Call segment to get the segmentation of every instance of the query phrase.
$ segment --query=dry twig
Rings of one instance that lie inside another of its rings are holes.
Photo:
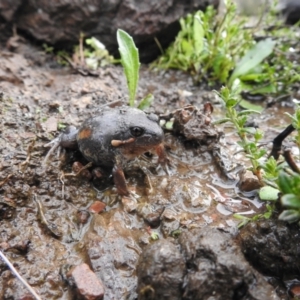
[[[7,265],[14,274],[22,283],[30,292],[34,297],[37,300],[42,300],[39,296],[34,290],[25,280],[18,272],[10,262],[7,257],[6,257],[2,251],[0,251],[0,256],[1,258]]]

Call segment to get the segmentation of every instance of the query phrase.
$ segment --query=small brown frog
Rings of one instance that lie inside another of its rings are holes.
[[[164,149],[163,142],[164,136],[162,128],[158,125],[158,116],[154,114],[147,114],[138,109],[123,106],[118,108],[106,108],[101,111],[98,116],[88,119],[77,129],[73,126],[69,127],[67,131],[61,134],[49,144],[53,144],[52,148],[49,152],[58,147],[73,149],[78,149],[87,160],[96,166],[100,166],[112,170],[114,181],[120,195],[129,195],[123,170],[124,164],[129,160],[133,159],[146,152],[156,151],[159,158],[159,163],[166,164],[167,158]]]

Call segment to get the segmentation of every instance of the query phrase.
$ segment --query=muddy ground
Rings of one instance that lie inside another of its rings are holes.
[[[237,221],[232,214],[236,212],[248,215],[264,210],[264,204],[254,194],[241,193],[238,187],[239,171],[248,165],[235,143],[237,138],[232,128],[225,126],[212,129],[222,133],[212,149],[216,149],[227,170],[237,170],[226,175],[218,165],[215,152],[208,147],[183,142],[183,138],[165,130],[165,143],[171,166],[169,174],[158,164],[156,155],[130,162],[124,171],[133,197],[119,197],[110,177],[101,181],[89,180],[83,176],[73,176],[72,165],[79,153],[70,153],[60,157],[54,152],[45,163],[45,157],[49,149],[45,145],[57,135],[67,125],[79,125],[86,119],[96,115],[103,105],[118,106],[127,102],[126,83],[121,66],[112,66],[99,70],[98,76],[82,76],[71,68],[58,65],[53,57],[25,42],[20,44],[15,52],[9,52],[3,46],[0,57],[0,156],[0,246],[19,272],[43,299],[74,299],[81,296],[90,299],[72,285],[72,267],[87,263],[101,281],[104,288],[104,299],[207,299],[215,286],[220,284],[217,276],[211,289],[204,294],[193,292],[201,284],[188,276],[193,256],[188,248],[187,243],[196,243],[188,233],[199,234],[199,240],[206,239],[204,232],[208,231],[220,242],[219,230],[227,232],[223,244],[216,246],[219,258],[226,242],[238,233]],[[213,119],[221,118],[223,113],[220,101],[211,90],[195,86],[189,75],[174,71],[151,71],[147,66],[143,66],[140,75],[138,100],[152,92],[156,102],[147,110],[163,116],[190,103],[201,109],[204,103],[209,102],[214,106]],[[167,264],[164,257],[159,267],[153,267],[154,271],[146,264],[156,242],[159,249],[174,249],[168,253],[179,263],[170,263],[171,269],[177,267],[179,280],[175,286],[176,294],[158,294],[162,286],[143,282],[146,270],[152,273],[147,277],[156,278],[165,272],[159,268]],[[247,279],[227,294],[229,299],[276,299],[275,288],[268,285],[263,277],[245,261],[240,249],[235,245],[228,247],[241,258],[242,262],[235,262],[240,270],[231,275],[225,272],[224,276],[243,276],[249,271],[259,284],[260,296],[243,287],[255,283]],[[292,108],[273,105],[256,119],[262,129],[267,129],[266,142],[270,142],[289,121],[283,111],[292,112]],[[31,299],[29,293],[3,262],[0,263],[0,299]],[[234,261],[235,255],[228,254],[223,260]],[[280,299],[289,299],[283,288]],[[229,290],[236,283],[228,281]],[[185,233],[177,244],[177,237]],[[209,299],[223,299],[216,296]],[[147,255],[142,255],[147,248]]]

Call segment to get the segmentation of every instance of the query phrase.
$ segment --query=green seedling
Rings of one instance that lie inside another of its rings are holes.
[[[132,37],[124,31],[118,28],[117,35],[117,41],[119,46],[119,50],[121,58],[121,61],[127,82],[127,85],[129,93],[129,104],[132,108],[135,104],[136,94],[138,85],[139,77],[139,70],[140,66],[139,57],[139,53],[137,47],[136,47]],[[142,110],[144,110],[150,106],[154,99],[153,94],[148,94],[145,98],[140,101],[137,107]]]
[[[262,168],[264,172],[263,176],[264,178],[265,183],[268,185],[270,185],[276,188],[278,188],[277,181],[280,170],[284,168],[286,166],[283,164],[278,165],[278,162],[272,156],[268,158],[264,164],[262,164]]]
[[[45,43],[43,43],[42,46],[45,52],[45,53],[52,54],[53,54],[54,50],[54,47],[50,46]]]
[[[127,81],[127,83],[129,94],[129,105],[134,106],[137,89],[139,77],[139,70],[140,66],[138,49],[136,47],[134,42],[132,38],[129,34],[122,30],[118,28],[117,35],[117,41],[119,46],[119,50],[121,57],[121,61]]]
[[[156,232],[152,232],[150,237],[152,237],[150,238],[154,241],[159,239],[159,234]]]

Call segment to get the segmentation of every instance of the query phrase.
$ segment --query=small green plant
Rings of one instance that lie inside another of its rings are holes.
[[[83,53],[84,55],[86,65],[90,68],[96,70],[97,68],[106,66],[115,62],[114,58],[111,56],[103,44],[98,40],[94,37],[85,40],[85,42],[89,47],[90,48],[85,48]]]
[[[136,94],[138,85],[140,64],[139,59],[139,53],[137,47],[136,47],[132,37],[124,31],[118,28],[117,33],[117,41],[119,46],[119,50],[121,58],[121,62],[127,81],[127,85],[129,93],[129,104],[132,108],[135,104]],[[150,106],[153,100],[153,96],[150,94],[143,98],[138,105],[138,108],[145,109]]]
[[[74,64],[75,68],[79,63],[82,67],[86,67],[92,70],[96,70],[97,68],[105,66],[117,62],[108,52],[104,45],[98,40],[94,37],[88,38],[84,40],[84,35],[85,34],[81,33],[79,39],[79,45],[75,46],[72,53],[68,52],[64,50],[58,50],[53,47],[46,44],[43,44],[44,51],[49,54],[54,54],[58,63],[62,65]]]
[[[154,241],[159,239],[159,234],[156,232],[152,232],[150,237],[152,237],[150,238]]]
[[[54,50],[54,47],[52,46],[47,45],[49,44],[43,43],[42,46],[45,52],[45,53],[49,54],[53,54]]]
[[[236,214],[232,215],[237,219],[241,221],[240,222],[238,225],[238,228],[240,228],[246,225],[250,222],[256,221],[262,219],[269,219],[271,216],[274,210],[273,205],[266,204],[266,212],[259,214],[254,215],[253,217],[248,217],[240,214]]]
[[[199,11],[180,20],[181,30],[178,34],[175,41],[153,65],[159,68],[167,69],[172,68],[179,69],[190,72],[197,82],[206,82],[211,85],[218,83],[225,84],[230,87],[236,78],[240,79],[242,89],[253,94],[283,94],[291,90],[292,85],[300,81],[300,65],[293,62],[293,48],[297,47],[299,36],[299,29],[286,27],[272,11],[254,27],[246,26],[247,19],[237,15],[235,4],[229,0],[225,4],[225,13],[222,17],[210,6],[205,12]],[[277,26],[270,26],[270,21]]]
[[[258,147],[258,143],[263,137],[263,132],[259,129],[251,127],[245,127],[248,119],[248,115],[255,113],[261,113],[258,111],[249,109],[245,110],[238,111],[237,107],[241,101],[239,80],[236,80],[231,90],[227,87],[223,87],[218,95],[223,101],[226,109],[226,113],[225,118],[218,121],[215,123],[222,123],[229,122],[233,124],[235,128],[240,139],[238,143],[242,148],[251,162],[252,166],[251,170],[253,174],[257,176],[260,182],[262,182],[261,169],[259,159],[266,154],[266,150]]]
[[[111,56],[109,54],[105,47],[99,40],[94,37],[83,39],[85,38],[83,33],[80,33],[79,40],[79,45],[74,48],[73,60],[76,65],[80,65],[89,69],[94,70],[98,69],[99,67],[103,67],[110,64],[115,63],[115,59]],[[67,59],[70,60],[70,58]]]
[[[290,223],[298,222],[300,219],[300,174],[289,175],[283,172],[281,172],[278,179],[278,183],[281,193],[282,191],[281,202],[286,209],[279,215],[279,219],[286,221]],[[300,221],[299,224],[300,226]]]
[[[199,11],[193,15],[189,14],[187,17],[180,20],[181,29],[174,43],[168,48],[166,52],[154,65],[161,68],[174,68],[192,72],[197,81],[206,80],[212,82],[217,82],[226,83],[232,71],[235,67],[237,59],[243,56],[247,50],[251,48],[255,42],[253,38],[252,31],[247,29],[241,30],[245,25],[245,19],[237,18],[236,7],[231,1],[226,1],[226,13],[222,16],[218,16],[217,12],[213,7],[209,6],[205,12]]]
[[[274,208],[274,202],[280,200],[284,210],[279,214],[279,219],[292,223],[300,221],[300,173],[294,171],[297,167],[290,167],[296,163],[295,161],[289,162],[285,156],[285,161],[277,161],[273,157],[265,158],[266,150],[259,147],[259,142],[264,135],[260,130],[246,127],[247,119],[248,115],[257,112],[252,110],[244,110],[238,111],[237,107],[241,100],[239,90],[239,80],[236,80],[232,88],[223,87],[218,94],[223,101],[226,109],[226,117],[218,121],[218,123],[229,122],[233,124],[240,139],[239,145],[241,146],[252,164],[251,170],[258,178],[262,186],[259,192],[260,199],[273,202],[273,204],[267,206],[267,212],[255,216],[251,218],[236,214],[235,217],[241,220],[239,227],[243,226],[250,221],[254,221],[261,218],[269,218]],[[297,107],[295,113],[291,116],[292,124],[296,132],[294,140],[300,150],[300,107]]]

